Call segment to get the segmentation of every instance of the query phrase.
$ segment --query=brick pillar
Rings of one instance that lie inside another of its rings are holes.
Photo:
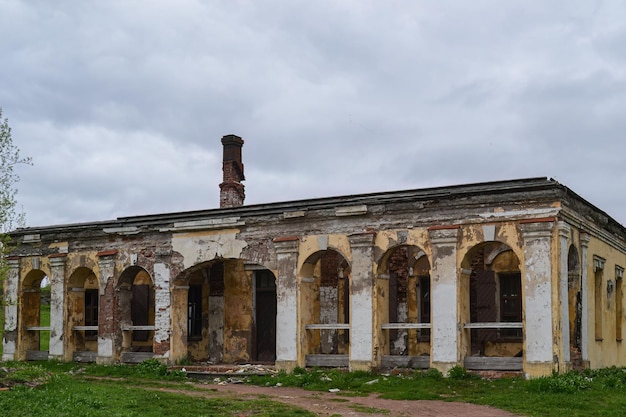
[[[115,301],[114,298],[114,283],[115,267],[116,263],[115,259],[116,251],[98,253],[99,281],[98,342],[97,363],[104,364],[108,364],[113,363],[115,331],[118,327],[119,323],[115,323],[115,318],[119,316],[114,312]]]
[[[300,351],[302,343],[298,343],[298,327],[299,319],[297,299],[298,295],[297,284],[297,270],[298,248],[299,242],[297,237],[287,237],[274,239],[274,245],[277,256],[278,269],[277,280],[277,305],[276,328],[276,360],[275,365],[277,369],[291,371],[297,366],[304,366],[304,361]]]
[[[525,356],[524,371],[530,377],[550,374],[553,370],[554,358],[554,352],[553,319],[554,315],[552,299],[552,272],[551,249],[553,222],[520,223],[524,248],[524,273],[522,280],[524,299],[524,350]]]
[[[240,182],[245,180],[244,173],[244,166],[242,162],[241,150],[244,142],[243,139],[235,135],[227,135],[222,138],[223,150],[223,181],[220,185],[220,207],[225,208],[242,206],[245,198],[244,185]]]
[[[373,246],[375,233],[364,233],[349,236],[352,258],[350,285],[350,354],[349,361],[351,370],[371,370],[375,365],[373,345],[374,340],[374,307],[375,281],[373,271]]]
[[[64,296],[65,292],[65,271],[66,255],[55,257],[50,257],[51,278],[50,276],[51,286],[50,315],[50,333],[49,356],[50,359],[64,360],[64,346],[65,314],[65,300]]]
[[[459,314],[459,280],[457,272],[457,245],[459,228],[455,226],[430,227],[429,232],[432,249],[431,286],[431,324],[432,328],[431,335],[431,366],[445,374],[453,367],[458,364],[460,359],[459,348],[459,329],[457,325]]]
[[[7,259],[8,269],[7,276],[4,282],[4,319],[3,348],[2,361],[18,360],[16,356],[18,331],[17,327],[18,319],[18,290],[20,274],[20,259]]]

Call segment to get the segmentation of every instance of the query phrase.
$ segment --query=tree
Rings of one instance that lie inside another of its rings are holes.
[[[17,199],[16,201],[17,190],[16,185],[19,181],[19,177],[15,172],[14,167],[19,164],[31,164],[31,158],[28,157],[24,158],[20,156],[20,151],[13,143],[11,133],[11,129],[8,123],[8,119],[2,119],[2,110],[0,107],[0,233],[3,237],[2,242],[7,243],[7,233],[11,231],[16,227],[24,225],[24,212],[16,212]]]
[[[16,201],[17,190],[16,185],[19,181],[19,177],[14,171],[15,166],[22,163],[30,164],[32,159],[20,157],[19,149],[12,143],[11,129],[6,118],[2,119],[2,110],[0,107],[0,310],[4,310],[4,287],[3,283],[7,273],[7,265],[5,255],[11,251],[11,245],[9,233],[16,227],[24,225],[24,213],[16,211],[17,199]],[[0,311],[0,336],[4,330],[3,315],[3,311]],[[0,353],[2,347],[0,342]]]

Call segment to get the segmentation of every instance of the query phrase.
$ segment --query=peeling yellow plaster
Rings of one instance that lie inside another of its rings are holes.
[[[52,249],[53,248],[68,248],[69,246],[69,242],[54,242],[48,245],[48,248]]]
[[[174,235],[172,239],[172,244],[173,250],[180,253],[184,258],[184,269],[188,268],[202,262],[213,260],[217,257],[231,259],[240,259],[242,252],[248,243],[237,238],[239,231],[238,229],[228,229],[230,230],[208,231],[179,234]]]
[[[340,253],[346,260],[351,265],[351,253],[349,240],[347,235],[339,234],[335,234],[333,235],[310,235],[302,238],[299,245],[298,267],[298,271],[300,271],[306,260],[312,255],[321,250],[331,249]],[[320,248],[320,241],[324,241],[328,243],[326,248]]]

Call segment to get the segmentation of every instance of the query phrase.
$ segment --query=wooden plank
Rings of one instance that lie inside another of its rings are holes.
[[[389,369],[399,367],[403,368],[420,369],[428,369],[430,366],[430,356],[412,356],[390,355],[383,355],[381,362],[381,367],[384,369]]]
[[[483,322],[479,323],[465,323],[463,328],[470,329],[519,329],[523,328],[523,323],[519,322]]]
[[[73,361],[76,362],[85,363],[89,363],[96,362],[97,354],[97,352],[93,351],[76,351],[73,355]]]
[[[404,329],[430,329],[432,324],[428,323],[386,323],[381,325],[382,330],[395,329],[401,330]]]
[[[349,367],[349,360],[348,355],[332,354],[311,354],[306,356],[305,361],[306,367]]]
[[[43,351],[27,350],[26,355],[27,362],[28,361],[44,361],[48,360],[49,356],[49,352],[47,351]]]
[[[155,330],[155,326],[153,325],[141,325],[133,326],[131,325],[127,325],[122,327],[123,332],[124,331],[144,331]]]
[[[464,363],[465,368],[471,370],[495,370],[518,371],[523,370],[523,357],[490,357],[478,356],[476,357],[466,357]]]
[[[308,330],[349,330],[350,328],[350,324],[346,323],[332,323],[328,324],[308,324],[304,327]]]
[[[121,359],[123,363],[140,363],[146,360],[153,358],[154,354],[151,352],[123,352]]]

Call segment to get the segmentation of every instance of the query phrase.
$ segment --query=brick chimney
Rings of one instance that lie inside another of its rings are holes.
[[[244,167],[242,161],[242,155],[241,151],[244,142],[242,138],[231,134],[223,137],[221,141],[223,145],[223,181],[220,185],[220,208],[238,207],[243,205],[245,197],[244,186],[241,181],[245,180],[244,173]]]

